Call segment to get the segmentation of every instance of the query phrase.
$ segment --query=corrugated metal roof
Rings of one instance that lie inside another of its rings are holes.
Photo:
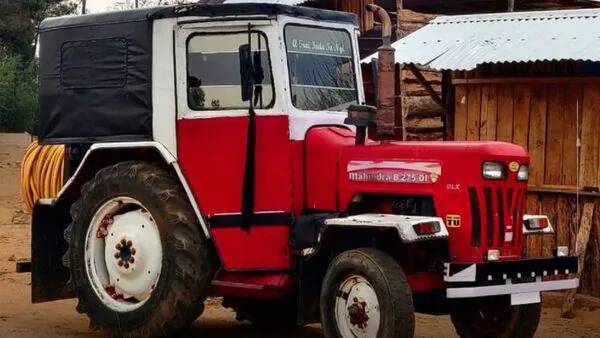
[[[304,3],[313,0],[226,0],[222,3],[270,3],[274,4],[291,5],[296,5]]]
[[[428,25],[398,41],[393,44],[396,49],[396,62],[401,63],[412,63],[440,70],[444,69],[457,70],[471,70],[484,63],[519,62],[554,60],[600,61],[600,9],[584,9],[582,10],[571,10],[451,16],[442,16],[431,21]],[[362,60],[369,63],[372,58],[376,58],[376,53]]]

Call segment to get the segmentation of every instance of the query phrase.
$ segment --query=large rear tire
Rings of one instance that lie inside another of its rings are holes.
[[[163,169],[143,162],[123,162],[100,170],[94,178],[83,186],[80,199],[74,203],[71,209],[72,222],[65,232],[65,238],[69,244],[69,249],[65,257],[65,265],[70,269],[72,286],[79,301],[77,310],[90,318],[90,328],[104,330],[110,337],[151,337],[168,336],[188,327],[202,312],[204,300],[209,293],[210,284],[214,271],[212,255],[208,242],[200,229],[194,213],[177,181]]]
[[[451,319],[459,336],[465,338],[481,338],[488,337],[511,338],[533,338],[537,329],[541,314],[541,303],[515,306],[511,306],[510,301],[510,296],[500,296],[498,297],[488,297],[463,301],[455,303],[451,312]]]
[[[326,338],[349,338],[353,337],[376,338],[406,338],[413,337],[415,324],[413,301],[410,287],[401,268],[393,258],[381,251],[370,248],[364,248],[344,252],[335,258],[329,267],[322,285],[321,296],[321,316],[323,328]]]

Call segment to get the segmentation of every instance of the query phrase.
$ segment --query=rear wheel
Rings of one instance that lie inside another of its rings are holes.
[[[321,294],[321,316],[323,328],[326,337],[333,338],[397,338],[412,337],[414,333],[414,310],[411,291],[401,267],[395,262],[393,258],[381,251],[369,248],[345,251],[335,258],[329,267],[323,282]]]
[[[151,337],[169,335],[186,327],[197,318],[203,308],[203,302],[208,293],[213,272],[213,266],[208,243],[200,231],[194,214],[177,182],[165,171],[149,164],[138,162],[125,162],[100,170],[94,179],[84,185],[81,197],[71,208],[73,222],[64,233],[70,249],[65,256],[65,264],[70,268],[72,285],[79,300],[78,311],[88,314],[91,328],[105,330],[110,336],[127,337]]]
[[[452,310],[451,317],[453,323],[459,336],[466,338],[500,337],[501,338],[530,338],[535,335],[541,314],[541,303],[515,306],[511,306],[510,301],[510,296],[502,296],[500,297],[489,297],[457,302]]]

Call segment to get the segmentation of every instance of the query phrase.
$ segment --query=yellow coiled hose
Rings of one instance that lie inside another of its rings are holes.
[[[56,197],[63,184],[64,145],[39,145],[37,141],[33,141],[27,148],[21,164],[21,190],[26,209],[31,212],[36,202],[41,198],[51,198]]]

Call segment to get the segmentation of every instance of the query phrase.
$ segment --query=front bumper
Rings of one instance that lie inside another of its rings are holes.
[[[577,288],[579,283],[578,278],[569,278],[565,276],[578,272],[578,257],[561,257],[526,259],[514,261],[500,261],[470,264],[466,263],[446,263],[444,269],[444,280],[449,284],[446,293],[447,298],[469,298],[502,295],[512,295],[513,303],[521,304],[531,302],[539,301],[539,292],[546,291]],[[567,278],[558,280],[542,281],[543,276],[561,276]]]

